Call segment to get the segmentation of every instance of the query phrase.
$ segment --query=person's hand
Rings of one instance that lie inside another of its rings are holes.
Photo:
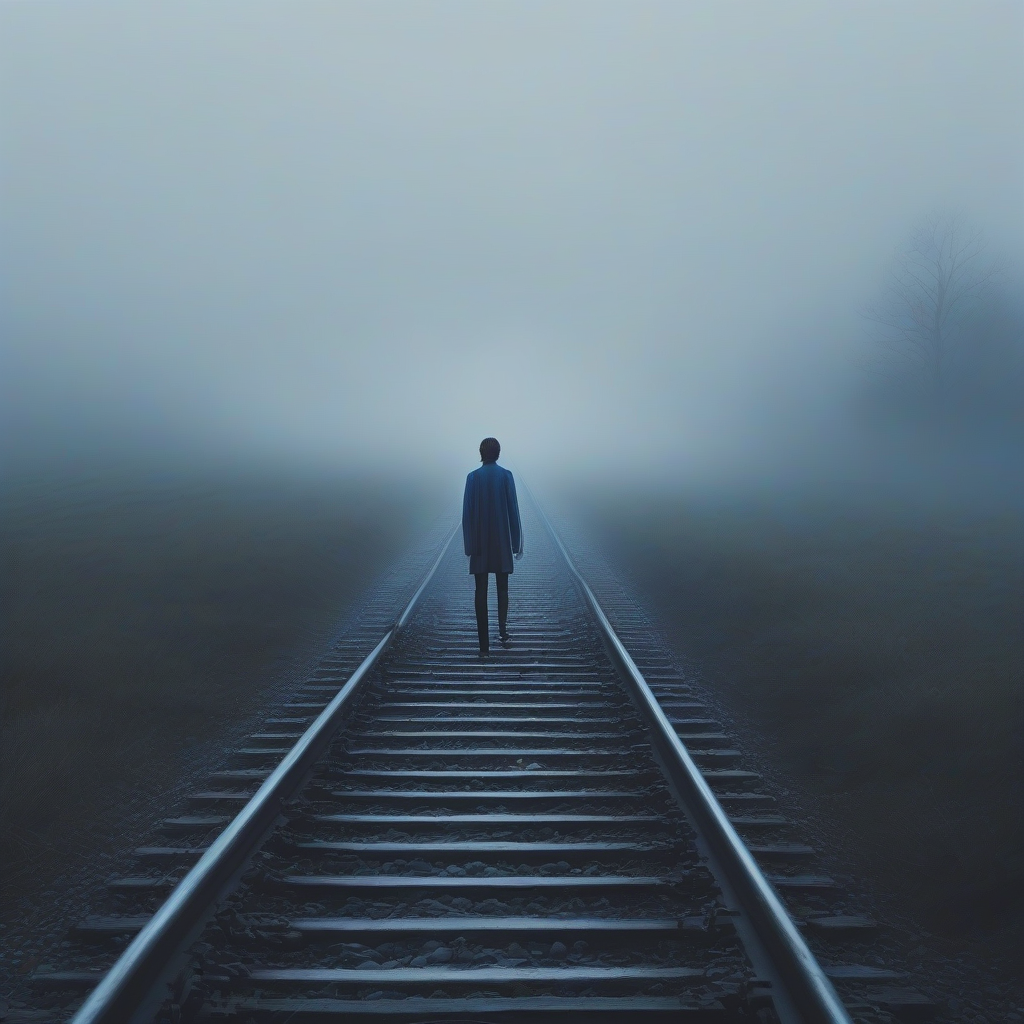
[[[518,561],[519,559],[520,561],[523,556],[523,551],[519,551],[514,553],[514,559]]]

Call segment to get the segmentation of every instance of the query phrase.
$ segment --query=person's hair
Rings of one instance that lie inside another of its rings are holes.
[[[495,462],[498,458],[500,454],[500,443],[493,437],[487,437],[480,443],[479,450],[482,462],[487,463]]]

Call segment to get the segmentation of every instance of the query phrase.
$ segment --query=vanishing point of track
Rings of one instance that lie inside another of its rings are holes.
[[[574,1020],[849,1022],[847,1008],[883,1013],[894,974],[864,963],[872,924],[827,911],[833,880],[808,873],[809,848],[799,843],[718,723],[642,627],[617,633],[533,500],[525,500],[524,515],[529,547],[512,580],[511,646],[479,660],[464,558],[450,539],[395,625],[372,619],[380,641],[365,658],[365,638],[343,639],[305,685],[284,699],[184,815],[163,822],[164,839],[138,850],[135,874],[112,880],[106,911],[80,923],[70,969],[39,974],[38,985],[67,998],[50,1001],[58,1020],[75,1010],[75,1024],[216,1021],[555,1021],[571,1014]],[[796,892],[820,908],[810,919],[794,919],[784,904]],[[913,1008],[914,998],[889,996],[893,1012]]]

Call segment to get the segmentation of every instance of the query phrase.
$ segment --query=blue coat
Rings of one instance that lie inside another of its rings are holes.
[[[469,573],[513,573],[513,554],[523,551],[523,536],[513,474],[494,463],[486,463],[467,476],[463,507],[463,531],[465,552],[470,558]]]

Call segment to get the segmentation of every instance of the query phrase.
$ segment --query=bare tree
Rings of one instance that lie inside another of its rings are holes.
[[[902,375],[909,374],[938,400],[947,396],[954,356],[966,340],[976,304],[996,269],[985,257],[986,248],[981,232],[966,225],[961,214],[934,216],[912,235],[907,245],[894,255],[887,294],[881,302],[864,310],[864,315],[877,325],[879,337],[886,355],[886,371]]]

